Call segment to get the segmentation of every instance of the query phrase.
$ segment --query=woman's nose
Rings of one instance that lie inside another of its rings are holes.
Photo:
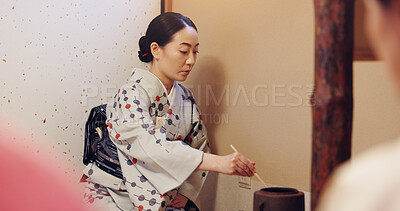
[[[189,56],[186,61],[186,64],[191,65],[193,65],[195,62],[195,57],[194,53],[190,53]]]

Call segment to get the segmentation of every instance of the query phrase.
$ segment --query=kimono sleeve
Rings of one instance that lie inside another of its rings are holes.
[[[107,108],[107,121],[109,134],[114,143],[117,147],[128,159],[128,165],[136,167],[139,172],[144,175],[149,182],[162,194],[163,194],[179,186],[189,177],[202,161],[203,151],[195,149],[180,141],[170,141],[166,139],[166,135],[167,131],[162,127],[159,129],[156,128],[149,110],[151,101],[147,93],[142,87],[133,84],[123,86],[118,92]]]

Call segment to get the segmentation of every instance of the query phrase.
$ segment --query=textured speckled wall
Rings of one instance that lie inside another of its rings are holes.
[[[83,167],[82,160],[84,124],[91,107],[103,103],[127,80],[133,67],[148,68],[137,59],[138,39],[145,31],[148,24],[160,11],[160,1],[156,0],[78,1],[6,1],[0,0],[0,17],[0,138],[7,138],[19,143],[30,151],[61,162],[66,164],[66,169],[61,169],[73,180],[78,178]]]

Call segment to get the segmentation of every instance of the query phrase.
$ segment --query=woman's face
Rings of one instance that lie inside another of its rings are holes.
[[[190,27],[185,27],[179,31],[174,34],[172,39],[169,43],[162,47],[160,47],[158,52],[156,52],[155,58],[158,71],[158,78],[165,83],[169,83],[175,81],[184,81],[187,77],[192,69],[196,61],[197,57],[199,43],[198,42],[198,33],[194,28]]]
[[[367,12],[365,21],[367,33],[370,43],[375,51],[376,55],[381,59],[385,60],[394,76],[400,91],[400,5],[400,0],[392,0],[391,5],[387,8],[383,7],[383,5],[376,0],[364,0]]]

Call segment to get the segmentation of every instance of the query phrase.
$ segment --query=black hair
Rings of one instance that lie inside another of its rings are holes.
[[[385,7],[389,7],[391,5],[392,1],[393,0],[378,0],[378,2],[379,2]]]
[[[140,50],[138,53],[139,59],[143,62],[150,62],[153,60],[153,56],[151,52],[150,47],[151,43],[156,42],[160,47],[164,46],[170,42],[174,34],[184,28],[188,26],[193,27],[197,31],[195,24],[187,17],[181,14],[173,12],[168,12],[160,15],[153,19],[150,23],[147,29],[146,34],[139,39],[139,46]]]

